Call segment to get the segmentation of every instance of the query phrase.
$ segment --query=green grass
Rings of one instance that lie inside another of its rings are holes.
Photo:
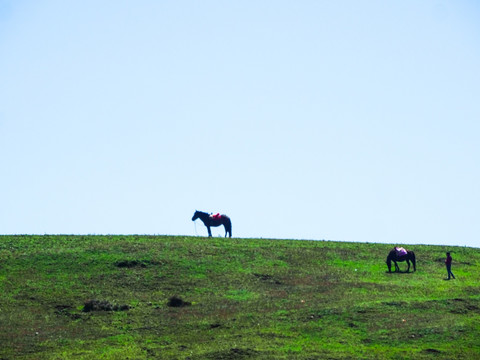
[[[447,247],[418,245],[408,247],[417,254],[417,273],[386,273],[385,257],[393,245],[317,241],[238,239],[160,236],[0,236],[0,359],[295,359],[348,358],[371,359],[480,359],[480,248],[448,247],[454,258],[453,270],[458,280],[445,281],[446,272],[443,261]],[[93,299],[116,305],[128,305],[128,310],[83,312],[84,304]],[[189,304],[182,307],[168,307],[167,302],[175,295]]]

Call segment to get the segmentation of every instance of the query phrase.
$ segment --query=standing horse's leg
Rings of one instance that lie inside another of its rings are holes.
[[[224,223],[223,226],[224,224],[225,232],[225,237],[227,237],[227,235],[231,238],[232,236],[231,223]]]
[[[210,226],[207,226],[208,232],[208,236],[211,237],[212,237],[211,229]]]

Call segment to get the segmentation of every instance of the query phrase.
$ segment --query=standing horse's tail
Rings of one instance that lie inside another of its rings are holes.
[[[411,259],[413,266],[414,271],[416,271],[416,259],[415,254],[412,250],[411,252]]]
[[[232,226],[231,219],[228,217],[226,217],[226,220],[224,224],[226,231],[225,238],[227,235],[228,232],[230,239],[232,236]]]

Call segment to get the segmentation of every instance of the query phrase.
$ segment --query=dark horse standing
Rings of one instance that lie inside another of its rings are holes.
[[[199,218],[204,224],[207,228],[209,237],[212,237],[211,231],[210,227],[215,227],[223,225],[225,229],[225,238],[229,233],[229,237],[232,237],[232,226],[230,218],[224,214],[216,216],[214,214],[213,216],[205,212],[200,211],[196,210],[192,218],[192,222]]]
[[[388,271],[391,272],[391,262],[393,261],[395,265],[395,271],[398,272],[400,271],[397,262],[401,262],[406,261],[408,266],[407,272],[409,272],[410,268],[410,261],[412,262],[414,271],[416,271],[416,262],[415,255],[413,251],[407,251],[407,255],[398,256],[396,250],[394,249],[392,250],[391,250],[387,257],[386,262],[388,267]]]

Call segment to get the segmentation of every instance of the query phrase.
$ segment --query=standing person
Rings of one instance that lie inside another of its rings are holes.
[[[454,280],[455,278],[455,277],[451,270],[452,258],[449,251],[448,253],[447,251],[446,256],[447,256],[445,262],[447,270],[448,278],[447,280],[450,280],[451,276]]]

